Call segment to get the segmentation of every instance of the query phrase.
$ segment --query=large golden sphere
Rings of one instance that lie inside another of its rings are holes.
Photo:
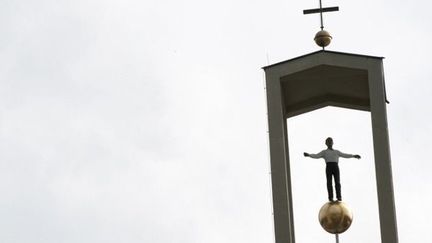
[[[322,227],[328,232],[334,234],[339,234],[345,232],[350,226],[353,220],[353,216],[352,212],[346,204],[342,202],[338,201],[328,202],[322,206],[319,212],[319,221]]]
[[[329,45],[332,39],[332,37],[328,31],[322,30],[318,32],[317,32],[314,38],[314,40],[318,46],[323,47],[325,47]]]

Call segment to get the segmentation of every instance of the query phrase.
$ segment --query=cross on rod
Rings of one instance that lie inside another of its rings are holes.
[[[326,12],[339,11],[339,7],[331,7],[323,8],[322,5],[322,1],[320,0],[319,3],[319,8],[315,9],[311,9],[305,10],[304,9],[303,14],[309,14],[320,13],[321,26],[321,30],[325,29],[324,28],[323,23],[323,14],[321,13]]]

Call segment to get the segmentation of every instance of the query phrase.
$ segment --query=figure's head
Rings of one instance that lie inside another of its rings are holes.
[[[330,137],[329,137],[325,140],[325,144],[330,148],[332,148],[333,144],[333,139]]]

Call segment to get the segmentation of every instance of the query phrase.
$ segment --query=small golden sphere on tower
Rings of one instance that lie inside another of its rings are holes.
[[[319,212],[319,221],[322,227],[328,232],[334,234],[339,234],[345,232],[350,226],[353,220],[353,216],[352,212],[348,206],[344,203],[340,201],[336,201],[334,202],[328,202],[322,206]]]
[[[317,32],[315,36],[314,40],[318,46],[323,47],[325,47],[329,45],[332,39],[332,37],[328,31],[322,30],[318,32]]]

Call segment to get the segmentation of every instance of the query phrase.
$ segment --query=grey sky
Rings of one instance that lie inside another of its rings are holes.
[[[144,242],[166,243],[273,242],[273,230],[267,135],[267,124],[262,66],[318,50],[312,39],[319,26],[319,16],[303,16],[302,9],[317,7],[317,1],[197,1],[132,1],[43,1],[1,1],[0,9],[0,241],[9,243]],[[432,197],[429,192],[432,184],[429,156],[432,129],[430,108],[432,90],[430,60],[432,39],[429,1],[365,1],[324,1],[325,6],[339,5],[341,11],[325,14],[325,27],[335,36],[329,50],[383,56],[389,102],[388,113],[400,242],[427,242],[429,238]],[[323,148],[326,136],[335,137],[335,147],[342,151],[362,154],[362,160],[341,160],[343,194],[356,215],[352,228],[341,237],[341,242],[379,242],[379,236],[369,113],[327,108],[288,121],[293,145],[294,195],[297,242],[334,242],[319,226],[316,214],[326,198],[322,162],[302,157],[302,151],[317,152]],[[296,193],[304,185],[306,193]],[[340,118],[335,121],[330,115]]]

